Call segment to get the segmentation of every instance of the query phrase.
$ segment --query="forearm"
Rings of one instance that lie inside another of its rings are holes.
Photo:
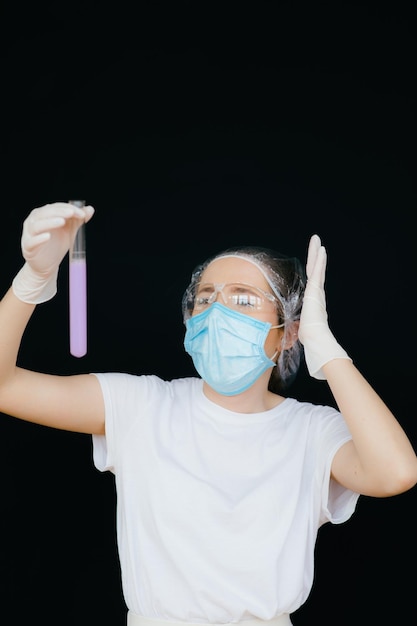
[[[358,472],[362,472],[370,488],[379,494],[399,493],[412,487],[417,482],[417,457],[407,436],[400,424],[376,392],[352,363],[345,359],[333,359],[322,368],[339,409],[342,413],[352,435],[358,462]]]
[[[0,302],[0,389],[14,373],[18,354],[23,334],[35,308],[35,304],[29,304],[18,299],[11,287]],[[1,408],[1,393],[0,395],[0,410]]]

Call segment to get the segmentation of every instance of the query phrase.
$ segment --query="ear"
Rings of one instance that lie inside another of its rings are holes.
[[[299,326],[300,322],[298,320],[291,323],[285,330],[282,336],[282,340],[280,350],[287,350],[291,348],[298,339],[298,334]]]

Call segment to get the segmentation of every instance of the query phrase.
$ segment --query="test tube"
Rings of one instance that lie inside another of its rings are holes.
[[[85,225],[83,222],[78,228],[73,244],[70,249],[69,254],[69,323],[70,345],[70,353],[75,357],[83,357],[87,352],[87,284]],[[85,200],[70,200],[69,203],[79,207],[85,207]]]

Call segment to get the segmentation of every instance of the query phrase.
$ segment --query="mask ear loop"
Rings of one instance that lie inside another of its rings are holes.
[[[277,325],[275,325],[271,326],[269,330],[282,328],[283,327],[285,326],[285,321],[284,323]],[[276,350],[274,354],[269,358],[273,361],[274,361],[276,357],[280,354],[280,350]],[[277,366],[277,362],[275,362],[275,366]]]

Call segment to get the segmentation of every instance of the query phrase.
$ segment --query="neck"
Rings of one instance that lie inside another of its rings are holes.
[[[211,401],[226,409],[234,412],[247,414],[264,412],[273,408],[282,402],[285,398],[268,390],[268,383],[270,375],[270,370],[268,370],[247,390],[239,394],[231,396],[226,396],[217,392],[205,382],[203,384],[203,391],[206,397]]]

